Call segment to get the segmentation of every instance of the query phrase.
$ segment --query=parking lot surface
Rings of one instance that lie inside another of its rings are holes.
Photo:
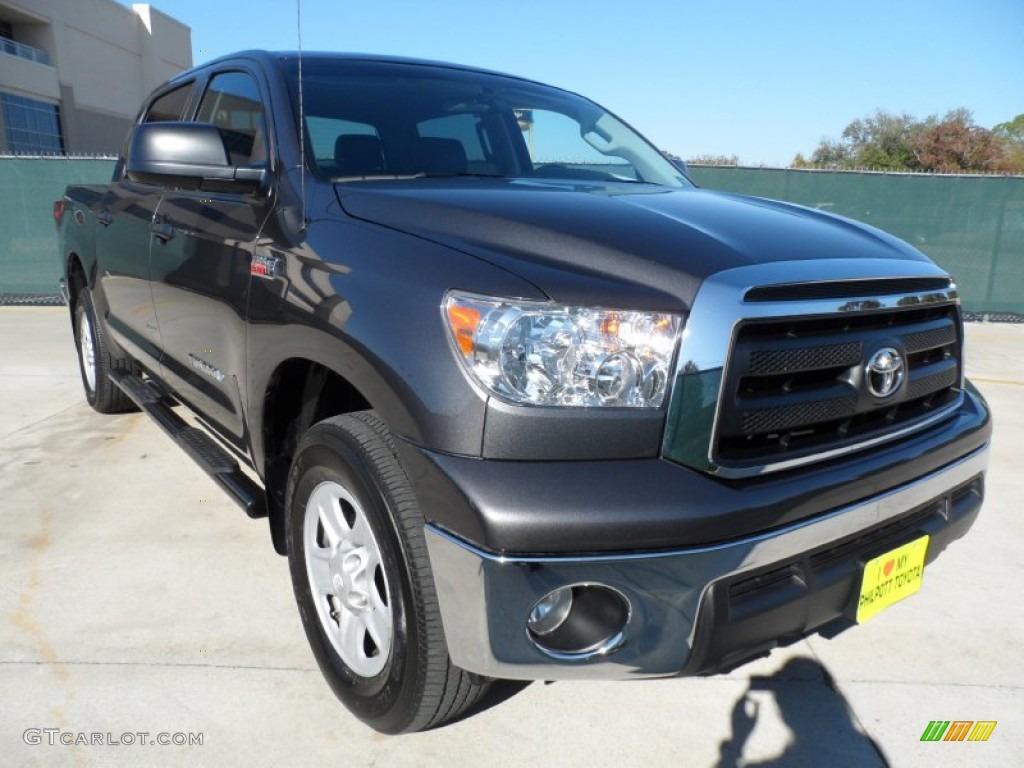
[[[482,707],[451,726],[398,738],[376,734],[347,713],[322,680],[301,629],[284,559],[273,553],[265,521],[251,521],[143,415],[100,416],[85,404],[64,308],[0,308],[0,683],[0,765],[107,765],[273,766],[328,763],[349,766],[517,765],[572,766],[695,766],[768,765],[817,766],[1024,766],[1024,515],[1018,507],[1024,491],[1024,325],[968,325],[968,370],[992,407],[996,424],[985,506],[975,528],[927,569],[922,592],[831,640],[816,635],[720,677],[634,682],[498,684]],[[921,742],[921,735],[932,720],[997,721],[987,742]],[[191,736],[203,744],[174,744]]]

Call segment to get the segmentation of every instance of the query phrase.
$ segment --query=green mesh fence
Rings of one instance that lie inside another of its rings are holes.
[[[966,311],[979,313],[1024,315],[1024,177],[937,176],[733,168],[692,167],[690,172],[697,183],[709,188],[790,201],[864,221],[904,239],[919,248],[956,277]],[[68,184],[106,183],[110,178],[115,161],[91,159],[0,158],[0,303],[29,303],[56,297],[60,268],[51,206]]]
[[[114,165],[113,159],[36,158],[0,158],[0,303],[47,303],[59,296],[58,282],[61,275],[57,235],[53,218],[53,202],[62,196],[68,184],[109,183]]]
[[[1024,315],[1024,177],[900,175],[894,174],[731,168],[693,167],[690,175],[703,187],[793,202],[860,220],[900,237],[923,251],[956,278],[966,312],[993,315],[994,320],[1005,314]]]

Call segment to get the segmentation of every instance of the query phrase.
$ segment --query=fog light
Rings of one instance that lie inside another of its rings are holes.
[[[579,583],[550,592],[534,605],[526,618],[526,635],[541,652],[563,661],[584,661],[599,656],[605,656],[618,650],[626,642],[626,629],[631,617],[631,607],[625,596],[617,590],[606,585],[595,583]]]
[[[547,635],[559,628],[565,621],[573,607],[573,593],[571,587],[565,587],[553,591],[541,599],[534,607],[530,613],[527,623],[529,628],[535,635],[542,636]]]

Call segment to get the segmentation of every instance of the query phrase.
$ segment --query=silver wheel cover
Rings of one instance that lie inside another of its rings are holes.
[[[79,353],[87,387],[90,393],[95,391],[96,385],[95,351],[93,334],[87,311],[83,311],[79,323]]]
[[[393,641],[393,616],[391,595],[379,548],[364,510],[354,496],[338,482],[326,481],[316,486],[310,496],[305,509],[302,538],[307,572],[314,605],[320,622],[332,645],[345,664],[355,673],[364,677],[373,677],[383,670],[389,657]]]

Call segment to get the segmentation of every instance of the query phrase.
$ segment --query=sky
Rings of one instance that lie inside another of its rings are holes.
[[[976,123],[989,128],[1024,112],[1024,0],[704,0],[371,0],[301,0],[302,49],[401,55],[467,64],[524,76],[581,93],[619,115],[663,149],[686,158],[702,155],[736,155],[744,165],[786,166],[799,151],[808,157],[822,138],[838,138],[848,123],[878,109],[924,117],[964,106],[973,112]],[[297,46],[296,0],[153,0],[150,5],[191,26],[194,64],[244,49],[294,50]]]

